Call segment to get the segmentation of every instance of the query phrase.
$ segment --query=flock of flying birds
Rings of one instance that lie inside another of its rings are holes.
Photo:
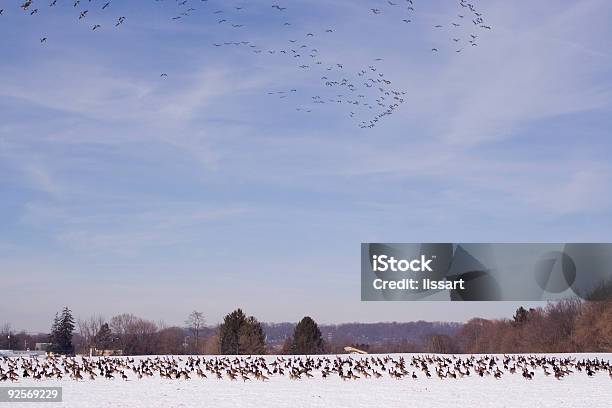
[[[95,380],[99,378],[108,380],[121,379],[126,381],[154,377],[170,380],[210,379],[251,381],[255,380],[266,381],[273,377],[287,377],[292,380],[305,380],[317,377],[325,379],[335,377],[344,380],[374,379],[388,377],[398,380],[405,379],[426,379],[435,378],[453,380],[472,377],[488,377],[499,380],[504,376],[520,375],[526,380],[531,380],[536,376],[545,376],[561,380],[571,375],[584,375],[590,377],[607,374],[612,380],[612,363],[599,358],[578,360],[570,357],[511,355],[452,356],[444,355],[382,356],[378,355],[354,357],[350,355],[331,356],[279,356],[266,358],[259,356],[214,357],[192,356],[102,357],[69,357],[63,356],[0,358],[0,382],[18,382],[23,379],[32,378],[36,380]]]
[[[170,19],[178,23],[187,21],[199,12],[212,16],[211,26],[228,40],[215,42],[211,45],[218,48],[230,47],[261,56],[276,58],[280,57],[318,82],[308,86],[308,91],[315,87],[321,90],[317,94],[309,95],[295,88],[268,91],[268,95],[285,100],[293,105],[296,111],[311,113],[316,107],[333,106],[343,106],[345,114],[357,121],[360,128],[373,128],[384,118],[395,113],[406,100],[406,91],[397,88],[382,70],[383,58],[367,58],[363,66],[355,68],[325,55],[334,55],[333,51],[325,48],[329,38],[337,32],[334,27],[312,30],[296,30],[293,26],[300,26],[293,21],[298,17],[287,0],[277,4],[266,4],[273,20],[279,25],[280,35],[275,37],[282,42],[272,47],[248,39],[257,34],[257,25],[249,26],[248,13],[250,8],[263,7],[261,2],[257,4],[238,0],[219,2],[204,0],[173,0],[178,10]],[[492,29],[481,11],[469,0],[458,0],[457,13],[451,20],[432,25],[432,30],[445,30],[448,44],[441,44],[431,48],[431,53],[436,54],[445,51],[460,54],[477,47],[481,34]],[[363,10],[373,18],[389,15],[400,24],[407,25],[418,19],[416,0],[376,0],[377,6]],[[75,10],[75,18],[89,24],[91,31],[100,31],[104,28],[101,22],[95,22],[103,13],[113,13],[113,1],[109,0],[63,0]],[[40,13],[44,1],[50,7],[59,6],[62,0],[25,0],[20,7],[22,12],[34,16]],[[126,23],[126,16],[118,15],[112,21],[116,29]],[[48,36],[42,36],[39,41],[44,45],[48,40]],[[168,74],[164,72],[159,77],[168,78]],[[4,9],[0,9],[0,16],[6,14]],[[165,0],[154,0],[159,4]]]

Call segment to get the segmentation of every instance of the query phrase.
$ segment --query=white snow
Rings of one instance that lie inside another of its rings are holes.
[[[607,371],[601,370],[591,377],[582,372],[576,372],[558,381],[553,375],[545,376],[542,369],[536,368],[533,381],[524,379],[520,372],[513,374],[505,372],[500,380],[491,376],[480,377],[476,375],[455,379],[441,379],[436,376],[432,366],[432,378],[427,378],[417,371],[418,379],[412,379],[410,374],[399,380],[390,377],[386,372],[381,378],[343,380],[336,374],[323,379],[319,370],[313,370],[314,377],[292,381],[287,374],[272,376],[269,381],[231,381],[225,376],[220,380],[211,375],[206,379],[201,379],[193,373],[190,380],[162,379],[158,376],[138,379],[132,371],[127,372],[129,380],[125,381],[118,377],[111,380],[100,377],[94,380],[87,379],[78,381],[69,378],[40,380],[20,378],[17,382],[0,382],[0,387],[12,386],[63,386],[63,403],[24,403],[24,406],[59,407],[165,407],[254,407],[259,408],[282,407],[424,407],[552,407],[556,408],[569,407],[612,407],[612,380]],[[560,357],[595,358],[611,361],[612,354],[579,354],[575,355],[555,355]],[[396,361],[401,355],[409,362],[413,355],[405,354],[390,355]],[[353,356],[354,360],[367,359],[373,355]],[[277,356],[265,356],[266,361],[272,362]],[[186,356],[180,356],[183,360],[179,365],[184,365]],[[0,366],[6,371],[6,365],[0,361]],[[414,367],[407,367],[409,371],[414,371]],[[215,356],[204,356],[209,360]],[[134,357],[137,363],[141,357]]]

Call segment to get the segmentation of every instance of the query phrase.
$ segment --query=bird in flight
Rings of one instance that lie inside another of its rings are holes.
[[[386,116],[393,114],[400,104],[405,102],[404,92],[391,88],[392,84],[383,74],[382,58],[373,59],[377,65],[357,67],[343,61],[327,59],[327,54],[323,44],[315,42],[320,33],[335,33],[334,27],[316,26],[302,31],[300,40],[291,40],[286,34],[282,41],[288,41],[294,45],[278,48],[252,42],[228,38],[211,43],[216,47],[235,46],[256,54],[273,58],[286,58],[299,62],[291,65],[307,73],[312,72],[318,77],[325,72],[321,85],[328,89],[343,90],[312,100],[319,106],[350,105],[348,116],[358,118],[363,113],[371,115],[373,109],[378,109],[369,120],[358,119],[362,128],[371,128],[378,124]],[[479,29],[484,30],[492,30],[491,26],[474,4],[478,0],[458,0],[462,10],[451,14],[451,19],[429,26],[440,32],[453,30],[445,37],[454,47],[445,47],[439,43],[430,45],[432,53],[452,52],[465,54],[477,47],[475,31]],[[214,29],[220,32],[226,28],[241,29],[240,32],[249,32],[255,28],[247,22],[234,20],[238,15],[247,16],[246,10],[252,8],[236,4],[222,6],[225,2],[218,2],[219,8],[210,10],[208,14],[218,17],[212,19]],[[407,30],[414,26],[405,24],[416,22],[414,0],[385,0],[373,8],[364,7],[365,15],[378,15],[390,10],[394,10],[399,17],[393,22]],[[114,9],[117,3],[110,0],[93,1],[65,0],[80,8],[74,20],[92,19],[94,13],[109,9],[112,3]],[[187,0],[175,0],[178,11],[167,17],[181,24],[196,13],[196,8],[190,6],[197,1]],[[275,24],[288,30],[297,23],[291,19],[291,9],[283,6],[284,0],[276,0],[263,6],[272,8],[282,13],[280,18]],[[30,15],[45,14],[35,7],[38,3],[32,0],[18,0],[20,7]],[[113,24],[118,27],[128,21],[125,16],[115,16]],[[295,89],[283,93],[279,97],[289,102]],[[102,31],[101,24],[85,25],[86,29]],[[50,8],[61,3],[56,0],[47,0]],[[40,33],[39,37],[41,45],[47,42],[47,37]],[[297,110],[304,112],[312,112],[306,106],[300,106]],[[86,3],[96,4],[95,10],[87,10]],[[470,19],[474,24],[464,30],[467,26],[461,23]],[[162,72],[159,78],[169,78],[168,73]],[[7,7],[0,10],[2,16]],[[293,99],[300,97],[298,92]]]

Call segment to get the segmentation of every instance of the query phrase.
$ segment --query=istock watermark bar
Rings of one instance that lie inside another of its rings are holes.
[[[610,299],[612,280],[612,243],[362,243],[361,248],[361,300],[366,301],[409,301],[414,300],[465,301],[535,301],[574,297],[595,300]]]

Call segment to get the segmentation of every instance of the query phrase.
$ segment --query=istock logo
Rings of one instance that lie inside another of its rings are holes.
[[[425,255],[421,255],[420,259],[407,260],[405,259],[396,259],[392,256],[390,257],[386,255],[372,255],[373,263],[373,272],[380,272],[390,271],[397,272],[399,271],[404,272],[408,271],[417,272],[423,272],[427,271],[432,272],[432,268],[428,265],[433,261],[433,258],[427,259]]]

